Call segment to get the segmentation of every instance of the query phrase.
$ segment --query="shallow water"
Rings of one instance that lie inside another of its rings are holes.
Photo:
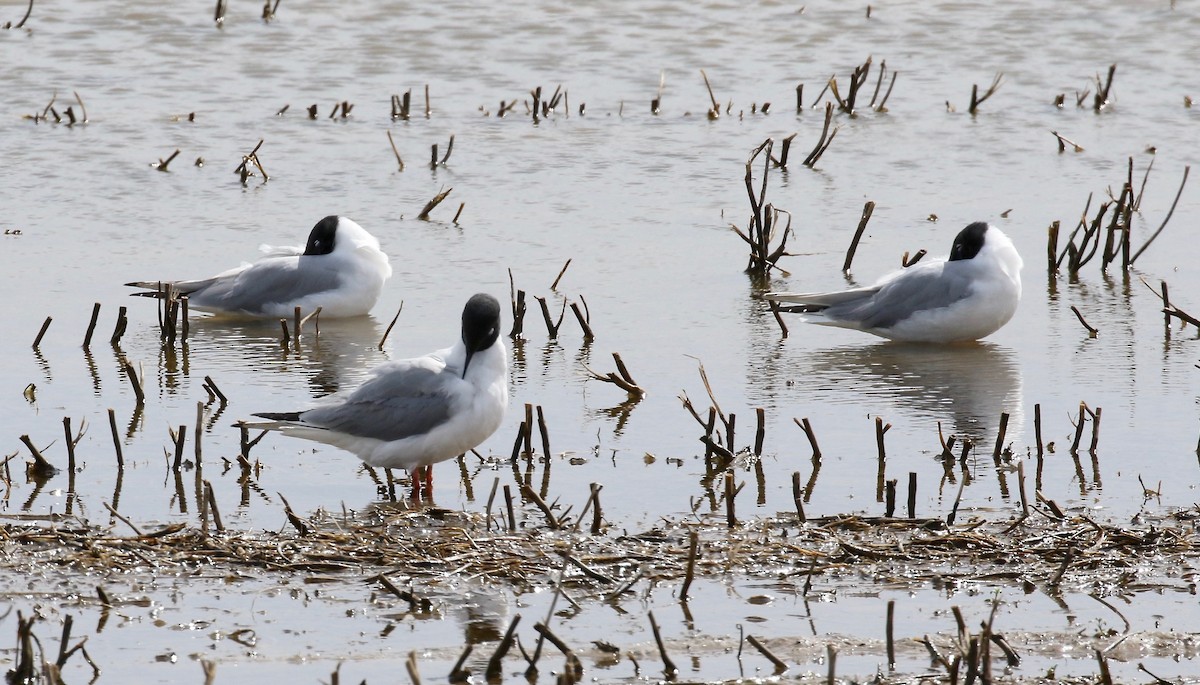
[[[1059,219],[1068,233],[1092,192],[1096,203],[1123,180],[1131,156],[1136,184],[1154,160],[1133,239],[1136,248],[1164,221],[1186,166],[1197,162],[1196,109],[1183,106],[1200,48],[1200,14],[1168,3],[877,3],[871,9],[834,3],[601,3],[575,7],[542,2],[501,9],[464,3],[281,3],[277,20],[264,24],[254,3],[232,7],[223,29],[213,28],[211,9],[96,2],[36,5],[25,29],[0,31],[0,62],[8,93],[0,122],[0,185],[6,198],[0,254],[0,289],[8,298],[0,371],[0,428],[18,477],[25,433],[63,467],[62,419],[87,423],[71,498],[64,474],[38,488],[16,476],[5,502],[10,512],[70,512],[103,520],[107,501],[135,522],[195,521],[195,503],[179,495],[168,467],[169,427],[193,426],[206,375],[231,399],[222,413],[205,417],[204,466],[229,525],[260,530],[286,527],[278,492],[299,512],[365,508],[384,495],[350,454],[272,435],[255,447],[261,493],[248,498],[221,461],[238,455],[236,420],[256,411],[291,410],[360,380],[373,365],[449,345],[463,301],[478,290],[506,299],[510,276],[529,296],[524,338],[514,351],[511,411],[501,430],[466,461],[467,482],[452,463],[436,468],[439,505],[481,512],[494,479],[514,482],[507,460],[526,402],[544,406],[554,458],[533,468],[551,498],[582,508],[591,482],[603,483],[604,514],[617,528],[638,530],[686,513],[706,495],[700,429],[676,399],[681,391],[706,408],[698,359],[723,410],[738,414],[737,447],[753,443],[755,407],[766,410],[763,478],[737,500],[743,519],[791,510],[791,473],[811,474],[809,445],[792,418],[810,418],[825,456],[807,504],[809,514],[884,513],[876,491],[875,417],[887,421],[887,479],[918,475],[917,515],[943,516],[959,488],[943,480],[937,429],[978,442],[962,507],[1002,516],[1020,509],[1011,474],[999,479],[990,458],[1001,411],[1010,414],[1006,441],[1018,457],[1034,448],[1034,404],[1040,405],[1045,440],[1057,442],[1036,483],[1048,498],[1107,519],[1194,505],[1198,480],[1196,332],[1164,327],[1155,288],[1164,279],[1180,308],[1200,312],[1200,273],[1189,250],[1200,193],[1189,183],[1166,229],[1128,275],[1088,264],[1076,279],[1045,274],[1046,226]],[[786,340],[756,294],[763,287],[809,291],[842,287],[841,261],[866,199],[878,203],[854,262],[853,282],[866,283],[897,267],[904,251],[944,255],[956,230],[974,219],[992,221],[1010,235],[1025,259],[1023,304],[1012,322],[978,347],[931,349],[893,345],[852,332],[793,324]],[[331,213],[347,214],[378,236],[396,271],[371,319],[326,323],[296,351],[279,347],[277,323],[241,324],[194,319],[187,346],[163,351],[153,303],[127,298],[127,280],[199,277],[256,257],[257,245],[300,243],[315,220]],[[787,274],[757,284],[743,273],[745,249],[728,224],[745,225],[749,211],[743,179],[747,156],[762,140],[796,134],[792,158],[803,157],[821,134],[822,112],[809,108],[830,74],[842,85],[869,54],[880,63],[900,72],[887,111],[837,116],[838,135],[815,169],[772,170],[767,199],[795,217]],[[548,341],[533,295],[587,304],[597,339],[587,346],[569,311],[557,341]],[[141,413],[108,338],[119,306],[131,309],[121,352],[145,374],[148,398]],[[633,405],[619,389],[584,378],[583,363],[606,373],[618,352],[649,395]],[[569,107],[533,123],[521,103],[500,119],[499,104],[563,84]],[[369,637],[321,638],[340,656],[383,660],[394,673],[395,647]],[[1103,409],[1097,452],[1068,455],[1080,401]],[[464,620],[424,621],[411,647],[456,649]],[[1099,115],[1073,101],[1115,62],[1114,103]],[[56,95],[60,114],[74,99],[82,96],[90,121],[72,127],[28,120]],[[244,188],[232,170],[257,141],[269,182],[253,176]],[[966,113],[972,83],[984,89],[998,71],[1005,80],[975,117]],[[322,620],[281,603],[254,611],[288,624]],[[117,415],[127,467],[118,485],[107,413]],[[769,625],[782,636],[805,631],[790,610],[772,606]],[[411,88],[416,117],[392,122],[388,98]],[[95,301],[103,306],[90,353],[79,348]],[[429,197],[453,187],[429,223],[415,218]],[[703,68],[725,113],[709,122]],[[452,134],[455,148],[445,167],[427,165],[432,143],[443,153]],[[311,647],[281,639],[271,648],[281,661]],[[20,19],[26,3],[0,0],[0,22]],[[1020,618],[1054,626],[1055,610],[1030,608]],[[1085,151],[1058,153],[1052,129],[1081,144]],[[212,610],[243,617],[244,601],[234,596]],[[36,354],[29,346],[46,315],[55,318]],[[213,656],[249,672],[250,661],[233,650]],[[384,133],[391,130],[407,167],[400,173]],[[1091,339],[1069,309],[1074,304],[1100,333]],[[356,106],[347,120],[327,116],[341,100]],[[401,317],[381,351],[377,342],[403,302]],[[804,82],[805,112],[795,113],[796,84]],[[180,149],[166,174],[150,165]],[[1174,599],[1156,598],[1160,615],[1176,611]],[[662,113],[648,111],[662,78]],[[696,677],[734,676],[713,666]],[[571,258],[557,293],[549,285]],[[921,610],[946,609],[930,596]],[[423,116],[426,84],[434,111]],[[835,613],[854,616],[842,597]],[[729,635],[728,622],[705,630]]]

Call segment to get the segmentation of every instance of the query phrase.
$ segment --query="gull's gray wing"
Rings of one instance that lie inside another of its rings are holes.
[[[456,387],[462,381],[456,375],[443,371],[440,360],[426,358],[393,362],[382,366],[375,376],[343,398],[301,413],[299,417],[302,423],[356,436],[391,441],[427,432],[448,420],[452,412]]]
[[[337,288],[340,283],[340,274],[318,258],[300,257],[265,258],[246,268],[217,276],[192,291],[191,298],[197,306],[218,308],[229,311],[243,311],[254,314],[262,313],[267,305],[292,301],[314,294]]]
[[[889,327],[919,311],[944,308],[968,296],[971,292],[972,282],[968,269],[953,261],[913,266],[871,288],[862,290],[860,296],[831,305],[820,311],[826,318],[855,322],[868,329]]]

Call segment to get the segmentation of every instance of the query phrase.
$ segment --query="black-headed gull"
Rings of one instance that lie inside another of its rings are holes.
[[[421,478],[428,488],[432,477],[430,465],[455,457],[479,445],[499,427],[508,404],[507,348],[500,336],[500,305],[493,296],[476,293],[463,308],[461,337],[453,346],[417,358],[388,362],[374,369],[371,378],[355,389],[323,398],[315,408],[298,412],[253,414],[269,421],[245,424],[249,427],[278,431],[284,434],[325,443],[350,451],[372,467],[403,468],[411,474],[416,494]]]
[[[304,247],[263,248],[267,255],[252,264],[246,264],[205,279],[161,282],[147,281],[132,282],[125,285],[149,289],[134,295],[161,297],[167,285],[178,294],[187,295],[190,308],[229,315],[255,317],[290,317],[298,306],[303,313],[310,313],[320,306],[322,317],[348,317],[366,315],[378,300],[384,283],[393,273],[387,255],[381,251],[378,240],[355,222],[345,217],[327,215],[313,227]]]
[[[859,330],[896,341],[948,343],[974,341],[993,333],[1007,323],[1015,313],[1021,294],[1020,272],[1023,263],[1012,242],[1000,229],[983,222],[974,222],[957,234],[948,258],[923,262],[888,275],[872,286],[828,293],[766,293],[765,298],[794,305],[780,310],[804,314],[804,321]]]

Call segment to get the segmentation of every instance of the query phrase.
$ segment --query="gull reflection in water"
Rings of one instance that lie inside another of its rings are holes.
[[[204,355],[217,364],[229,366],[238,370],[302,372],[306,376],[313,398],[320,397],[359,384],[370,370],[388,359],[377,347],[385,329],[372,317],[366,316],[321,323],[319,336],[312,322],[305,324],[299,342],[280,343],[283,335],[278,321],[236,320],[211,317],[198,318],[191,323],[188,345],[191,357]]]
[[[963,345],[914,345],[885,342],[862,346],[848,346],[818,351],[806,357],[802,368],[805,387],[817,389],[829,400],[862,402],[862,397],[887,399],[896,408],[940,421],[947,437],[951,434],[970,438],[982,447],[992,448],[985,438],[993,440],[1003,411],[1009,414],[1007,443],[1021,435],[1023,420],[1022,378],[1015,353],[1009,348],[990,343]],[[867,407],[874,412],[883,410],[878,404],[868,403]]]

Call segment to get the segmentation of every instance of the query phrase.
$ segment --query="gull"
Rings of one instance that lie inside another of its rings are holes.
[[[500,305],[493,296],[478,293],[468,300],[463,310],[461,336],[453,346],[419,357],[385,363],[374,369],[369,379],[355,389],[322,398],[316,407],[304,411],[253,414],[268,421],[245,423],[246,427],[279,431],[283,434],[333,445],[354,453],[371,467],[404,468],[412,477],[414,498],[423,479],[427,493],[432,484],[432,464],[456,457],[479,445],[499,427],[508,404],[507,349],[500,337]]]
[[[304,312],[313,312],[320,306],[323,316],[336,318],[366,315],[378,300],[384,283],[393,273],[388,258],[380,249],[378,240],[354,221],[342,216],[326,216],[311,229],[305,246],[274,248],[263,246],[266,256],[252,264],[244,264],[206,279],[178,281],[136,281],[125,285],[150,289],[133,295],[163,298],[168,291],[187,296],[189,306],[199,310],[235,316],[275,318],[292,316],[297,306]]]
[[[1020,272],[1023,263],[1011,241],[1000,229],[983,222],[974,222],[962,229],[955,238],[948,258],[923,262],[886,276],[872,286],[828,293],[766,293],[764,298],[779,302],[794,303],[798,306],[781,307],[781,311],[802,313],[806,322],[859,330],[896,341],[947,343],[974,341],[993,333],[1007,323],[1015,313],[1021,294]]]

